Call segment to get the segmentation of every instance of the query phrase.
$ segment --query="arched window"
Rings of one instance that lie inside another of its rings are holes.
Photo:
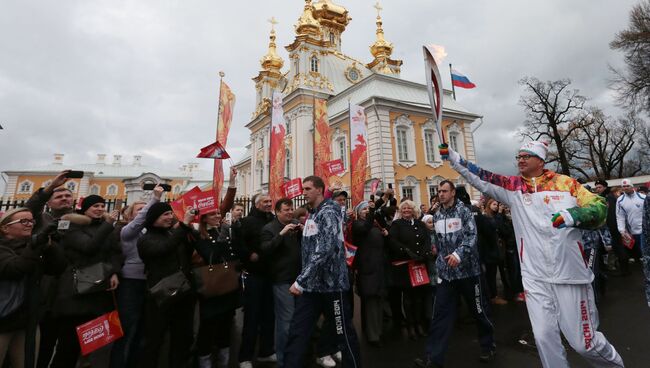
[[[340,158],[341,159],[343,164],[343,168],[346,169],[347,167],[347,141],[345,137],[341,137],[336,140],[336,149],[335,154],[336,158]]]
[[[113,184],[112,184],[108,186],[107,191],[107,195],[112,196],[118,195],[117,194],[118,189],[117,185]]]
[[[294,61],[294,68],[296,76],[298,73],[299,75],[299,68],[300,60],[297,58],[295,58]]]
[[[99,185],[95,184],[94,184],[90,187],[90,191],[89,191],[91,195],[99,195],[100,193],[100,189]]]
[[[458,141],[459,135],[456,133],[450,133],[449,136],[450,144],[451,148],[455,151],[458,151]]]
[[[330,33],[329,35],[329,39],[331,44],[334,45],[336,44],[336,37],[334,33]]]
[[[291,178],[291,166],[292,162],[291,151],[288,149],[286,149],[285,152],[285,177],[290,178]]]
[[[414,132],[414,124],[407,115],[401,115],[395,120],[393,129],[395,152],[398,164],[405,167],[410,167],[416,165],[415,139]]]
[[[317,57],[318,56],[313,55],[310,60],[310,68],[311,72],[319,73],[319,61]]]
[[[401,161],[409,161],[409,156],[407,140],[408,133],[407,129],[403,128],[397,128],[397,134],[396,138],[397,144],[398,159]]]
[[[25,181],[21,183],[19,187],[19,193],[30,193],[32,192],[33,184],[31,181]]]
[[[450,147],[461,155],[465,155],[465,147],[464,143],[463,130],[461,126],[455,121],[451,124],[447,128],[449,143]]]
[[[258,179],[258,183],[260,186],[263,182],[264,180],[263,173],[264,175],[263,165],[262,161],[258,161],[255,168],[257,177]]]
[[[74,193],[76,190],[77,186],[76,182],[72,181],[71,181],[67,183],[66,186],[67,189]]]

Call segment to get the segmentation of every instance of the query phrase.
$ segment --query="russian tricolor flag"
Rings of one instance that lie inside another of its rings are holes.
[[[454,86],[462,88],[471,89],[476,87],[476,85],[469,80],[466,76],[462,74],[458,71],[454,69],[452,69],[451,73],[452,83]]]

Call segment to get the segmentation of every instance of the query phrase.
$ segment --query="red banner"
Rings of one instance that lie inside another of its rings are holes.
[[[283,184],[282,188],[284,196],[290,199],[294,198],[301,195],[303,190],[302,185],[302,178],[295,178]]]
[[[352,208],[364,200],[364,189],[366,178],[366,174],[368,166],[367,147],[367,129],[365,111],[363,107],[358,105],[350,105],[350,128],[351,150],[351,194]]]
[[[88,322],[76,327],[77,334],[80,345],[82,355],[86,355],[123,337],[123,332],[120,321],[119,316],[117,311],[112,311]]]
[[[219,108],[216,138],[216,141],[221,143],[223,147],[227,147],[227,140],[232,120],[232,119],[236,97],[225,82],[221,81],[220,86]],[[217,203],[220,198],[221,189],[223,186],[224,179],[223,164],[221,160],[215,160],[213,174],[213,188],[217,196]]]
[[[332,175],[336,175],[345,171],[343,164],[342,159],[337,159],[335,160],[329,161],[324,163],[325,168],[327,169],[324,171],[330,175],[327,176]]]
[[[371,194],[375,194],[381,181],[380,179],[373,179],[372,183],[371,184]]]
[[[269,195],[274,203],[284,195],[282,188],[284,181],[286,155],[285,150],[285,123],[282,102],[282,96],[281,92],[274,92],[272,99],[271,132],[270,138],[269,155],[270,160],[269,171]]]
[[[179,221],[183,221],[183,220],[187,207],[195,207],[195,203],[197,198],[203,193],[198,186],[196,186],[176,200],[170,203],[171,206],[175,214]]]
[[[199,216],[208,213],[216,211],[218,209],[216,197],[214,190],[208,190],[203,192],[202,192],[195,198],[194,203],[195,204],[194,208],[198,209],[199,212]]]
[[[326,100],[320,99],[315,99],[314,102],[314,175],[321,177],[328,186],[329,184],[328,178],[331,176],[324,165],[331,160],[331,133],[328,120]]]
[[[420,263],[412,261],[408,262],[408,268],[411,284],[414,288],[415,287],[423,285],[429,285],[430,281],[425,263]]]
[[[357,247],[346,241],[344,243],[345,249],[346,263],[348,267],[352,267],[354,263],[354,261],[358,247]]]
[[[217,141],[217,142],[211,144],[205,147],[201,148],[200,152],[197,156],[197,158],[204,158],[223,159],[227,159],[231,157],[226,151],[224,147]]]

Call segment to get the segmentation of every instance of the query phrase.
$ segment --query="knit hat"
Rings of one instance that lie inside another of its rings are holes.
[[[168,211],[172,211],[172,207],[168,203],[164,202],[157,202],[150,207],[146,214],[145,227],[150,228],[156,220],[163,214]]]
[[[360,211],[369,206],[369,202],[367,201],[363,201],[356,205],[354,209],[354,210],[357,215],[358,215]]]
[[[427,214],[423,216],[421,221],[424,223],[426,223],[428,219],[433,219],[433,216],[431,214]]]
[[[31,211],[27,208],[23,207],[18,207],[4,212],[0,218],[0,226],[4,225],[9,222],[10,219],[14,214],[22,212],[27,212]]]
[[[102,197],[98,195],[89,195],[83,199],[79,212],[80,214],[84,214],[89,208],[98,203],[105,203],[105,199]]]
[[[519,152],[525,152],[529,154],[533,155],[543,160],[546,160],[547,153],[549,148],[548,143],[541,141],[531,141],[526,143],[520,148]]]

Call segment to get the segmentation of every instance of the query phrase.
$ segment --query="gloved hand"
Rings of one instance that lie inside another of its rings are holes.
[[[41,247],[46,245],[49,241],[51,236],[57,232],[58,222],[53,222],[46,227],[38,233],[32,235],[32,248],[37,249]]]
[[[574,221],[572,217],[568,211],[564,210],[554,214],[551,219],[554,228],[562,229],[563,228],[570,227],[574,225]]]
[[[444,143],[438,146],[440,155],[441,155],[442,160],[448,160],[449,158],[449,148],[448,144]]]

